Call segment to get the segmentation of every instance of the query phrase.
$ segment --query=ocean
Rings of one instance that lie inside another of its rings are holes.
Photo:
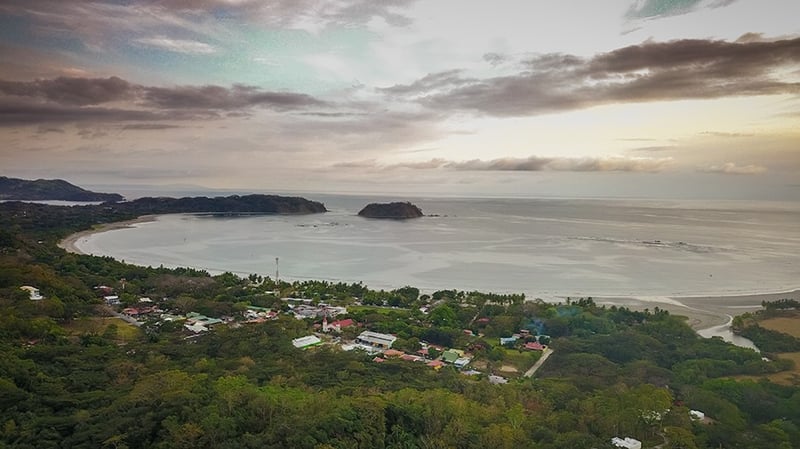
[[[553,298],[571,296],[714,296],[794,290],[800,285],[800,203],[733,201],[692,201],[585,199],[403,198],[419,206],[428,217],[402,221],[366,219],[356,215],[365,204],[399,199],[335,195],[303,195],[326,204],[329,213],[303,216],[256,216],[222,217],[182,214],[159,216],[155,221],[86,236],[75,243],[82,252],[109,256],[139,265],[189,266],[217,273],[227,271],[242,275],[254,273],[275,277],[276,268],[284,281],[312,279],[363,283],[369,287],[389,289],[410,285],[426,291],[453,289],[505,293],[524,293],[529,297]]]

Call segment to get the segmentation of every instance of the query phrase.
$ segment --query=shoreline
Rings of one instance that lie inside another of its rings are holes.
[[[729,317],[760,310],[762,301],[773,301],[786,298],[800,300],[800,289],[781,292],[772,292],[760,294],[726,295],[687,296],[639,297],[594,297],[596,304],[609,306],[613,305],[627,307],[634,310],[654,309],[656,307],[667,311],[672,315],[687,317],[687,323],[696,331],[705,330],[725,325],[729,322]]]
[[[134,219],[104,224],[96,225],[89,229],[77,232],[66,237],[57,243],[58,247],[68,252],[81,255],[89,255],[76,246],[80,240],[85,238],[94,234],[115,230],[129,228],[133,227],[138,224],[156,221],[158,215],[144,215]]]
[[[724,325],[728,322],[729,317],[761,309],[761,301],[772,301],[785,298],[800,300],[800,289],[791,289],[783,292],[770,291],[765,293],[686,295],[663,295],[659,296],[647,295],[608,295],[602,296],[588,295],[574,296],[575,299],[582,297],[592,297],[598,305],[625,307],[635,310],[653,309],[657,307],[674,315],[685,316],[690,327],[696,331],[704,330]],[[145,215],[134,219],[98,225],[92,228],[69,235],[58,243],[58,247],[75,254],[87,254],[77,247],[80,240],[97,233],[133,227],[138,224],[156,221],[159,215]],[[562,303],[568,296],[556,295],[545,295]],[[537,297],[533,295],[530,299]]]

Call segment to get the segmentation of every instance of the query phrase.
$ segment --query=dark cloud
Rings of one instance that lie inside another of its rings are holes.
[[[620,157],[598,158],[588,157],[582,158],[530,156],[526,158],[502,158],[487,160],[450,161],[437,158],[426,161],[416,162],[408,162],[382,165],[373,160],[335,164],[336,168],[382,169],[386,170],[403,169],[447,169],[463,171],[524,171],[528,172],[545,171],[586,172],[659,172],[672,163],[672,158],[624,158]]]
[[[0,81],[0,93],[22,97],[32,97],[63,105],[95,105],[108,102],[129,99],[133,97],[134,86],[118,77],[102,78],[77,78],[60,77],[53,79],[36,80],[30,82]]]
[[[525,61],[525,70],[518,74],[477,80],[465,78],[456,70],[427,75],[413,83],[385,88],[384,92],[397,96],[404,95],[436,110],[463,110],[498,116],[517,116],[541,114],[608,104],[687,99],[705,99],[736,96],[800,93],[800,83],[781,80],[775,73],[800,64],[800,38],[764,42],[733,42],[709,40],[679,40],[661,43],[651,42],[626,47],[585,59],[563,54],[541,55]]]
[[[136,121],[160,120],[169,119],[167,116],[150,111],[96,107],[80,107],[67,105],[49,104],[41,104],[0,98],[0,126],[76,122],[90,121],[95,122]]]
[[[257,106],[262,106],[277,110],[299,109],[308,106],[323,106],[323,102],[309,95],[287,92],[264,91],[252,86],[235,85],[230,88],[212,85],[205,86],[183,86],[166,88],[158,87],[148,87],[143,89],[142,99],[147,103],[157,107],[169,109],[219,109],[223,110],[247,108]]]
[[[252,86],[236,85],[226,87],[210,85],[198,86],[157,87],[137,85],[116,77],[104,78],[60,78],[37,80],[28,82],[0,80],[0,124],[21,124],[94,120],[105,122],[118,121],[156,121],[167,120],[212,119],[220,117],[224,111],[226,116],[246,114],[249,109],[260,107],[282,112],[287,111],[301,110],[307,107],[324,107],[325,103],[309,95],[289,92],[265,91]]]
[[[129,124],[122,127],[123,130],[162,130],[169,129],[182,128],[180,126],[167,124],[151,123],[140,123],[136,124]]]

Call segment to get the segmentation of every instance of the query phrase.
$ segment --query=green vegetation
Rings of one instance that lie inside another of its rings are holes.
[[[115,193],[98,193],[86,190],[61,179],[51,180],[38,179],[34,181],[0,176],[0,200],[54,200],[95,202],[96,201],[122,201],[124,197]]]
[[[754,313],[748,313],[735,317],[732,323],[732,328],[736,333],[753,341],[756,346],[766,353],[783,353],[800,351],[800,339],[792,335],[763,327],[758,323],[775,318],[795,316],[800,309],[800,301],[789,299],[782,299],[777,301],[767,302],[762,302],[763,309]],[[800,323],[799,318],[796,323]]]
[[[590,298],[556,304],[525,300],[523,296],[444,290],[425,296],[412,287],[377,292],[362,285],[313,281],[289,283],[253,275],[245,279],[227,273],[216,277],[198,270],[132,266],[107,258],[68,254],[54,244],[74,230],[135,215],[129,210],[59,207],[0,203],[0,447],[17,448],[395,448],[609,448],[612,436],[634,436],[648,447],[695,448],[800,448],[800,389],[759,381],[736,381],[729,376],[777,372],[789,367],[784,361],[765,362],[753,351],[697,336],[682,320],[661,310],[645,311],[599,307]],[[285,314],[261,323],[218,326],[206,334],[189,335],[180,323],[148,321],[139,329],[103,315],[108,313],[97,285],[112,288],[124,307],[134,305],[145,295],[172,314],[195,312],[214,317],[230,316],[242,324],[241,312],[251,305],[278,311],[288,311],[287,296],[348,307],[349,315],[365,329],[396,334],[395,347],[413,353],[425,342],[472,352],[475,363],[494,373],[506,364],[524,371],[539,355],[523,348],[525,341],[545,341],[555,351],[534,378],[519,377],[504,385],[490,385],[485,375],[465,376],[450,365],[437,371],[422,364],[393,358],[377,364],[366,353],[342,351],[330,343],[305,351],[294,349],[291,339],[310,334],[314,320],[299,320]],[[35,285],[46,299],[32,302],[20,285]],[[689,409],[701,410],[711,419],[705,423],[689,419]],[[498,338],[520,335],[504,348]]]

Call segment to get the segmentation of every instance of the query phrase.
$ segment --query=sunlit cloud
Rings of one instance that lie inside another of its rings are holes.
[[[699,169],[701,172],[722,174],[739,175],[759,175],[768,172],[767,168],[760,165],[751,164],[749,165],[738,165],[732,162],[728,162],[721,165],[713,165]]]

